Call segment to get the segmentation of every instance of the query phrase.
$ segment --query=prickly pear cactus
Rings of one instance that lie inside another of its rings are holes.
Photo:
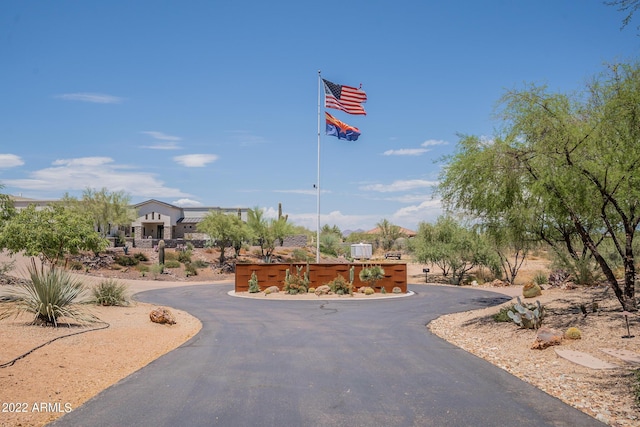
[[[538,329],[541,325],[544,315],[544,309],[538,300],[534,306],[533,304],[523,305],[519,297],[517,299],[518,303],[513,305],[514,311],[510,311],[506,313],[516,324],[525,329]]]

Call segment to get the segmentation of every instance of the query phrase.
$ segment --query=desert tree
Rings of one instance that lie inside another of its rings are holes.
[[[391,250],[394,244],[397,239],[404,236],[404,234],[399,226],[393,224],[386,219],[382,219],[381,221],[376,224],[381,243],[384,250]]]
[[[250,233],[248,226],[235,214],[228,214],[218,211],[210,211],[197,226],[198,231],[207,234],[215,246],[219,249],[220,253],[219,262],[221,266],[225,261],[225,248],[230,247],[237,248],[236,255],[243,243],[249,239]]]
[[[293,234],[293,228],[291,224],[287,222],[286,217],[282,217],[269,219],[264,216],[264,210],[258,207],[248,208],[247,224],[251,232],[251,239],[261,247],[261,254],[266,262],[270,262],[270,258],[276,246],[276,242],[281,240]]]
[[[432,263],[441,269],[443,276],[448,277],[453,284],[460,284],[467,273],[477,267],[488,267],[493,269],[495,262],[490,246],[484,238],[471,227],[466,227],[457,222],[453,217],[445,215],[439,217],[435,224],[420,222],[416,236],[411,241],[410,250],[414,255],[417,262],[424,263]]]
[[[128,225],[136,219],[136,211],[130,207],[131,199],[130,195],[123,191],[110,192],[105,187],[98,191],[87,187],[83,192],[81,199],[77,199],[67,194],[63,197],[62,201],[70,207],[78,210],[92,219],[96,230],[104,237],[108,236],[112,227]]]
[[[640,220],[640,187],[636,167],[640,159],[640,69],[637,64],[617,64],[608,67],[591,81],[582,92],[570,94],[550,92],[545,86],[527,85],[524,89],[508,91],[502,98],[498,116],[503,124],[500,135],[488,143],[479,143],[479,139],[471,137],[463,140],[458,152],[445,168],[442,188],[443,198],[450,207],[461,209],[477,217],[479,222],[490,222],[505,216],[518,214],[529,235],[557,250],[561,245],[573,260],[579,262],[588,256],[596,263],[624,309],[636,311],[634,241]],[[623,265],[623,283],[619,283],[611,261],[601,250],[604,241],[610,241]],[[483,152],[502,157],[509,168],[487,173]],[[464,169],[464,177],[455,175]],[[475,175],[477,183],[470,181]]]
[[[105,249],[108,245],[108,241],[99,235],[94,229],[92,220],[73,209],[69,209],[59,203],[57,203],[42,209],[37,209],[35,205],[30,205],[6,221],[0,232],[0,247],[7,249],[12,254],[23,252],[28,256],[37,256],[54,266],[68,254],[75,254],[85,250],[97,253]]]

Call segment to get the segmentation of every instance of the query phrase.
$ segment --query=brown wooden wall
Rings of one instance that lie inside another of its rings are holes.
[[[235,277],[235,292],[248,292],[248,283],[254,270],[258,278],[260,289],[263,290],[270,286],[278,286],[282,291],[283,287],[287,268],[294,275],[297,271],[296,266],[302,266],[305,273],[307,264],[303,263],[279,264],[243,264],[237,263]],[[331,281],[340,273],[348,282],[350,266],[355,266],[354,285],[356,289],[367,284],[360,281],[359,274],[362,269],[371,264],[309,264],[309,277],[312,287],[317,287]],[[383,286],[386,292],[391,293],[394,287],[399,287],[403,293],[407,293],[407,274],[406,263],[380,263],[385,272],[385,277],[376,283],[376,291],[380,291]]]

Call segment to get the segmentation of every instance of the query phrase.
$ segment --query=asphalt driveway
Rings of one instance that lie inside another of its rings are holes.
[[[417,295],[400,299],[367,301],[340,300],[294,301],[235,298],[227,295],[232,285],[205,285],[145,292],[137,295],[138,300],[182,309],[199,318],[203,324],[202,330],[188,342],[96,396],[84,405],[54,422],[51,426],[350,426],[600,426],[604,425],[500,369],[432,335],[424,325],[441,314],[498,304],[507,299],[502,295],[475,290],[421,285],[409,286]]]

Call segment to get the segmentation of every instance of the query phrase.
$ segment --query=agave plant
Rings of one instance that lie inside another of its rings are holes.
[[[42,324],[58,326],[58,319],[64,318],[69,326],[69,319],[79,323],[86,323],[95,321],[98,319],[90,313],[86,305],[92,301],[91,297],[82,282],[75,278],[68,272],[55,267],[36,266],[36,261],[32,258],[31,265],[28,269],[30,280],[15,286],[7,287],[1,291],[3,295],[7,296],[10,302],[4,303],[4,307],[0,307],[0,320],[12,316],[16,317],[23,313],[30,313],[34,315],[33,324]]]

